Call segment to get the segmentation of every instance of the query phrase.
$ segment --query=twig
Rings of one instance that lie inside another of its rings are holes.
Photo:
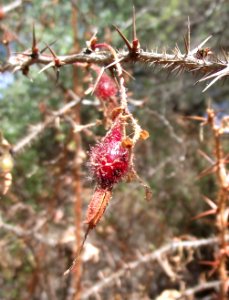
[[[106,287],[114,283],[127,272],[137,268],[138,267],[143,264],[148,263],[152,261],[156,261],[159,257],[175,251],[181,248],[190,249],[196,249],[203,246],[207,246],[218,243],[218,238],[207,238],[209,239],[204,239],[188,241],[183,241],[173,242],[166,245],[162,247],[155,251],[145,255],[142,255],[138,260],[128,263],[122,268],[116,272],[104,278],[98,282],[90,288],[85,291],[82,296],[82,299],[88,299],[92,295],[98,293]],[[229,236],[227,236],[227,240],[229,240]]]
[[[220,281],[213,281],[211,282],[205,282],[198,285],[189,289],[188,289],[182,293],[182,296],[180,296],[175,300],[180,300],[184,299],[183,297],[193,296],[196,293],[206,290],[216,288],[218,289],[220,285]]]
[[[3,220],[1,216],[0,217],[0,230],[2,227],[2,229],[12,233],[21,238],[30,237],[31,237],[40,242],[51,247],[55,247],[58,245],[58,241],[55,240],[49,237],[43,237],[45,236],[41,234],[32,229],[33,230],[25,230],[18,226],[15,226],[7,223]]]
[[[34,64],[42,64],[46,65],[39,73],[51,67],[59,68],[67,64],[82,63],[89,63],[102,64],[110,67],[113,64],[115,64],[119,78],[122,84],[122,77],[119,76],[122,69],[120,62],[139,62],[157,65],[161,65],[166,69],[179,72],[179,73],[184,70],[193,72],[197,72],[205,76],[200,81],[204,81],[213,78],[213,79],[204,90],[205,91],[218,80],[228,76],[229,74],[229,66],[228,55],[221,59],[218,55],[210,56],[206,50],[211,48],[202,48],[212,36],[209,36],[196,47],[191,50],[190,31],[190,25],[188,21],[188,33],[184,40],[185,50],[186,48],[185,54],[182,54],[177,44],[173,50],[173,54],[167,54],[165,49],[161,54],[154,51],[146,51],[140,49],[140,45],[135,33],[134,33],[132,45],[117,27],[115,27],[127,46],[128,51],[122,51],[114,56],[113,46],[107,45],[106,49],[110,51],[92,51],[93,47],[89,46],[85,49],[82,52],[70,55],[53,55],[54,52],[48,47],[52,53],[52,55],[45,54],[37,48],[32,47],[32,48],[9,58],[8,63],[0,68],[0,71],[11,70],[16,71],[21,70],[23,74],[28,75],[29,67]],[[125,94],[121,84],[120,90],[122,99]],[[135,14],[133,14],[133,30],[135,31]],[[95,44],[98,46],[103,44]],[[79,49],[75,49],[76,53]]]
[[[147,109],[148,113],[154,116],[161,121],[163,125],[167,128],[169,132],[171,137],[179,144],[182,144],[183,142],[182,138],[179,137],[175,132],[173,127],[169,121],[164,115],[160,114],[157,112],[150,109]]]
[[[227,67],[228,61],[211,60],[206,61],[195,58],[195,54],[191,51],[190,55],[182,54],[176,49],[174,54],[160,53],[153,51],[147,51],[141,50],[137,56],[133,58],[128,51],[123,51],[117,54],[118,59],[126,62],[130,61],[146,63],[158,65],[163,65],[167,67],[178,66],[184,67],[183,68],[188,71],[192,71],[197,70],[205,74],[222,70]],[[89,54],[85,52],[78,53],[70,55],[61,55],[57,57],[61,62],[62,65],[77,63],[93,63],[103,65],[107,65],[113,62],[113,55],[108,52],[105,51],[101,52],[93,52]],[[22,56],[15,55],[10,58],[7,65],[1,68],[1,71],[10,70],[10,69],[17,70],[22,70],[34,64],[42,64],[47,65],[53,62],[53,58],[51,55],[43,54],[39,54],[38,58],[35,59],[30,57]]]
[[[75,94],[75,99],[72,101],[63,106],[61,109],[54,113],[43,122],[33,126],[33,131],[23,138],[13,146],[13,149],[12,149],[15,154],[21,151],[27,146],[31,144],[41,133],[59,117],[63,115],[69,110],[78,104],[81,100],[82,99],[78,98]]]
[[[72,139],[77,146],[75,152],[73,164],[72,177],[74,184],[74,196],[75,200],[74,203],[75,225],[76,251],[75,255],[77,256],[78,250],[81,246],[81,237],[82,231],[81,227],[82,223],[82,195],[84,192],[82,184],[82,173],[81,169],[82,161],[82,154],[83,150],[82,145],[82,137],[78,131],[73,130],[72,135]],[[78,13],[78,7],[74,6],[72,2],[71,11],[71,20],[73,39],[73,51],[78,51],[80,46],[79,45]],[[81,300],[82,272],[82,260],[80,254],[79,256],[78,263],[75,269],[74,276],[74,280],[75,294],[71,300]],[[74,93],[76,94],[80,93],[79,85],[82,85],[82,81],[80,80],[77,68],[73,68],[72,84]],[[81,118],[80,103],[75,108],[73,112],[72,118],[76,126],[81,124]]]
[[[22,5],[23,1],[24,0],[17,0],[7,5],[4,5],[2,8],[2,9],[4,13],[5,14],[6,14]]]

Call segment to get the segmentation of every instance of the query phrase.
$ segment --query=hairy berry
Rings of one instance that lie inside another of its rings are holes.
[[[105,73],[103,73],[97,85],[95,90],[95,94],[100,100],[105,101],[112,99],[112,97],[116,96],[117,92],[117,87],[114,81],[110,76]]]
[[[113,185],[121,180],[125,176],[128,171],[130,162],[130,156],[129,149],[125,148],[122,144],[123,134],[122,132],[123,126],[119,118],[115,122],[110,130],[100,143],[91,149],[90,156],[90,161],[91,171],[95,179],[100,186],[105,189],[112,189]]]

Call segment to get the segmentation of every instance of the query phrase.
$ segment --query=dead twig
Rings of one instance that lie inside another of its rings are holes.
[[[157,250],[147,254],[141,256],[136,260],[126,264],[125,266],[116,272],[111,274],[110,276],[105,277],[100,281],[96,283],[90,288],[87,289],[82,295],[82,299],[88,299],[92,295],[96,294],[102,291],[106,287],[111,285],[115,282],[121,277],[125,275],[125,273],[133,270],[137,268],[143,264],[159,260],[157,258],[173,252],[181,248],[190,249],[196,249],[200,247],[212,245],[218,243],[218,238],[207,238],[209,239],[204,239],[188,241],[179,241],[170,243],[162,247]],[[227,236],[227,240],[229,240],[229,236]],[[191,293],[191,291],[188,292]]]
[[[54,123],[57,118],[62,116],[63,115],[72,108],[76,106],[76,105],[80,103],[81,99],[75,95],[74,94],[75,99],[63,106],[62,108],[55,112],[53,112],[51,116],[47,118],[44,122],[38,123],[37,125],[33,126],[33,130],[28,135],[24,137],[14,145],[12,149],[15,154],[20,152],[21,151],[27,146],[31,144],[44,130],[53,123]]]
[[[183,139],[178,136],[175,132],[174,128],[173,127],[169,121],[164,115],[160,114],[157,112],[153,110],[149,109],[147,109],[147,112],[151,115],[152,115],[158,119],[159,119],[162,124],[167,128],[171,137],[179,144],[183,144]]]
[[[44,236],[44,235],[37,232],[33,229],[29,230],[25,230],[21,228],[21,227],[6,223],[2,218],[0,215],[0,229],[2,229],[8,232],[10,232],[21,238],[31,237],[43,244],[47,245],[51,247],[55,247],[58,245],[58,241],[55,240],[50,237]]]

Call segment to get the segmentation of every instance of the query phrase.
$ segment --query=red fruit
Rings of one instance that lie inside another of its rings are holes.
[[[114,81],[110,76],[105,73],[103,73],[97,85],[95,90],[95,94],[100,100],[107,101],[109,100],[117,94],[117,87]]]
[[[109,132],[106,135],[101,142],[91,149],[90,156],[90,161],[91,171],[96,181],[101,188],[111,190],[114,184],[120,181],[127,173],[129,168],[130,160],[130,156],[129,149],[125,148],[122,144],[123,134],[123,126],[120,119],[116,119],[116,120]]]
[[[3,9],[3,8],[0,7],[0,20],[4,18],[5,17],[5,13]]]

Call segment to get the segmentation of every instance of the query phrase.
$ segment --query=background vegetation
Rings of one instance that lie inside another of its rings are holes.
[[[203,194],[213,199],[217,189],[211,175],[197,181],[197,174],[207,166],[207,162],[197,153],[200,148],[211,156],[212,143],[209,132],[205,131],[203,143],[199,139],[199,123],[182,118],[189,115],[204,116],[209,99],[221,116],[229,112],[228,83],[219,82],[202,94],[205,83],[194,84],[199,78],[188,72],[181,75],[148,65],[140,63],[125,65],[125,69],[136,79],[129,78],[127,84],[129,97],[134,100],[131,109],[143,128],[150,132],[150,138],[138,144],[135,156],[135,165],[139,175],[152,187],[153,199],[148,202],[144,199],[144,191],[138,183],[123,183],[115,188],[114,195],[104,217],[89,237],[82,257],[83,265],[82,271],[67,277],[61,275],[71,263],[76,246],[75,233],[78,219],[83,229],[83,219],[94,188],[87,166],[88,151],[98,138],[106,133],[103,126],[90,127],[78,134],[74,133],[71,120],[87,124],[103,118],[94,95],[83,95],[91,79],[82,68],[69,65],[61,68],[59,82],[55,82],[55,71],[50,69],[38,75],[41,66],[35,64],[30,68],[29,79],[20,72],[4,72],[0,74],[0,106],[1,130],[8,141],[14,145],[31,131],[37,123],[45,121],[50,115],[72,99],[69,90],[73,91],[84,100],[67,115],[47,128],[33,143],[14,156],[13,184],[9,192],[1,198],[0,209],[4,224],[0,228],[0,299],[8,300],[21,299],[112,299],[154,299],[167,290],[173,290],[173,296],[162,299],[177,299],[177,294],[208,280],[206,273],[210,268],[199,264],[199,260],[212,260],[214,247],[201,247],[198,251],[182,249],[157,261],[148,261],[103,285],[106,278],[116,274],[129,262],[138,261],[142,256],[174,240],[190,240],[215,236],[215,231],[211,218],[195,221],[190,219],[207,208],[202,199]],[[85,41],[97,30],[99,40],[108,42],[116,49],[123,49],[123,42],[112,26],[113,22],[130,37],[132,7],[128,1],[76,1],[41,0],[37,1],[25,1],[0,21],[1,38],[0,55],[2,65],[6,64],[8,46],[11,52],[21,52],[32,46],[32,25],[34,21],[38,41],[41,48],[56,41],[52,48],[59,54],[71,54],[86,47]],[[187,29],[187,18],[191,18],[191,46],[196,46],[209,35],[214,35],[207,45],[218,54],[223,48],[226,53],[229,49],[228,15],[229,7],[227,1],[196,0],[192,1],[145,1],[135,1],[138,38],[142,48],[171,52],[177,43],[183,52],[183,37]],[[213,289],[194,294],[193,299],[213,299]],[[78,181],[81,185],[82,218],[74,203],[79,195]],[[4,44],[7,32],[10,45]],[[9,2],[5,0],[0,4],[4,7]],[[228,135],[224,142],[228,147]],[[97,291],[92,287],[99,287]]]

